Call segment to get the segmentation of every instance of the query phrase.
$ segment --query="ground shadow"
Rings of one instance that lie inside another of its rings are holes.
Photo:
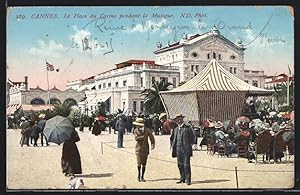
[[[76,174],[77,177],[94,178],[107,177],[112,177],[113,173],[107,173],[97,174],[91,173],[89,174],[84,174],[78,175]]]
[[[231,181],[227,179],[221,179],[219,180],[210,180],[196,181],[192,181],[192,184],[207,183],[213,183],[222,182]]]
[[[172,180],[176,181],[180,179],[176,178],[159,178],[161,179],[158,179],[146,180],[152,182],[159,181],[163,181]]]

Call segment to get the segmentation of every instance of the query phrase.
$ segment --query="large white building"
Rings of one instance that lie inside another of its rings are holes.
[[[159,46],[158,50],[154,51],[155,61],[143,60],[131,60],[117,64],[115,68],[84,80],[69,81],[66,87],[80,91],[85,89],[86,100],[78,104],[83,113],[90,114],[96,110],[99,102],[106,102],[109,112],[113,112],[119,109],[129,110],[138,113],[144,112],[143,103],[143,96],[140,94],[143,89],[151,88],[153,81],[164,80],[173,84],[174,87],[177,87],[179,83],[188,81],[201,71],[208,63],[213,58],[217,60],[225,69],[234,74],[239,78],[255,86],[264,88],[264,71],[245,70],[244,53],[245,48],[240,40],[235,44],[220,34],[219,30],[214,26],[210,31],[200,35],[198,34],[191,36],[185,36],[179,41],[174,43],[170,43],[165,47]]]
[[[245,49],[241,41],[239,41],[235,44],[220,34],[219,30],[214,26],[210,31],[200,35],[198,34],[188,37],[187,35],[183,37],[180,41],[174,43],[168,44],[168,46],[160,48],[154,52],[155,56],[155,64],[178,66],[180,71],[180,82],[184,82],[189,80],[202,70],[208,63],[211,59],[215,59],[226,69],[244,81],[244,51]]]
[[[144,109],[144,98],[140,93],[145,89],[151,88],[153,82],[163,80],[172,83],[174,87],[178,86],[180,73],[179,72],[179,68],[175,66],[167,66],[157,65],[154,61],[144,60],[131,60],[116,64],[116,68],[99,74],[94,77],[95,82],[88,85],[86,92],[85,90],[86,100],[79,103],[79,107],[83,113],[85,113],[89,115],[96,110],[99,102],[105,102],[110,113],[114,112],[118,109],[126,111],[132,111],[138,113],[143,113]],[[68,87],[72,88],[72,82],[68,82]],[[73,81],[73,85],[77,85],[77,83]],[[76,87],[83,88],[83,86]]]

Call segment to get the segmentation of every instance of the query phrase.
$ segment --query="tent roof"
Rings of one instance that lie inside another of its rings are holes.
[[[172,93],[188,91],[245,91],[249,92],[249,95],[271,95],[276,91],[272,90],[268,90],[256,87],[249,84],[238,78],[223,67],[213,58],[202,71],[193,78],[181,86],[169,91],[165,91],[160,93]]]

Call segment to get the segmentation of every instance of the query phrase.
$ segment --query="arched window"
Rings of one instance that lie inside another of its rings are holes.
[[[77,105],[77,103],[75,99],[71,98],[68,98],[64,101],[63,105],[67,106],[65,107],[70,107],[74,105]]]
[[[208,53],[207,55],[207,59],[210,59],[210,54]]]
[[[60,105],[61,103],[61,101],[57,98],[50,98],[50,104],[55,105],[53,104],[57,104]]]
[[[219,60],[221,60],[221,54],[219,54],[218,57]]]
[[[44,105],[45,103],[45,102],[42,98],[36,97],[37,98],[33,98],[30,103],[30,104],[35,105]]]
[[[216,53],[213,53],[213,59],[216,59]]]

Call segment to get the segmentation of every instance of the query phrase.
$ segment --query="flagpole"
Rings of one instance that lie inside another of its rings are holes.
[[[289,81],[290,73],[290,69],[288,65],[289,71],[287,81],[287,106],[289,106]]]
[[[47,79],[48,93],[48,105],[50,105],[50,97],[49,84],[48,73],[48,69],[46,65]]]

